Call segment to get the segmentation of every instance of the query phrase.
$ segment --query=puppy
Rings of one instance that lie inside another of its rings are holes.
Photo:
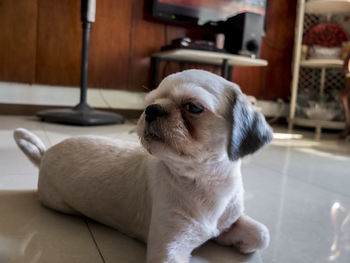
[[[241,158],[256,151],[271,141],[272,131],[261,114],[250,104],[237,85],[209,72],[198,70],[189,70],[167,76],[158,87],[146,96],[146,108],[138,121],[137,132],[143,148],[137,144],[111,140],[103,137],[87,136],[74,137],[63,141],[47,150],[39,138],[24,129],[15,129],[14,137],[18,145],[34,164],[39,167],[38,195],[42,204],[50,208],[66,213],[84,215],[147,243],[147,263],[179,263],[189,262],[192,250],[212,238],[220,244],[233,246],[243,253],[250,253],[266,247],[269,242],[269,232],[265,226],[244,214],[243,191],[240,168]]]

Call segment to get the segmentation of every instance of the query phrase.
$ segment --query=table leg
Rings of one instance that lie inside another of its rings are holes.
[[[159,81],[158,80],[158,75],[160,59],[156,57],[151,57],[151,90],[156,89]]]
[[[232,75],[233,67],[234,66],[230,65],[228,67],[228,75],[227,80],[232,81]]]
[[[221,67],[221,74],[223,78],[228,79],[229,66],[228,61],[227,59],[223,59]]]

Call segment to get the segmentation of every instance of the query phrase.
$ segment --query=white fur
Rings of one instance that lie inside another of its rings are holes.
[[[19,128],[14,131],[14,138],[17,144],[32,162],[35,166],[39,167],[41,159],[44,154],[46,150],[46,147],[38,137],[32,133],[24,129],[20,128]]]
[[[30,159],[40,168],[38,190],[40,201],[46,206],[66,213],[81,214],[117,229],[126,234],[147,242],[147,263],[188,263],[192,250],[213,237],[220,244],[236,246],[242,253],[250,253],[258,249],[266,247],[269,241],[269,234],[266,227],[243,214],[243,189],[240,169],[241,163],[240,159],[232,161],[227,152],[227,146],[229,142],[230,125],[224,116],[230,106],[226,97],[227,89],[231,89],[240,94],[238,87],[215,75],[200,70],[190,70],[170,76],[163,81],[158,88],[147,96],[146,105],[157,103],[169,111],[169,116],[157,121],[153,126],[145,121],[145,113],[141,116],[138,125],[138,133],[144,148],[136,144],[94,136],[82,136],[70,138],[46,150],[41,141],[34,135],[23,129],[16,129],[14,135],[17,143]],[[200,103],[205,107],[205,113],[197,116],[188,115],[181,105],[188,100]],[[146,131],[156,132],[163,136],[163,141],[151,140],[146,137]],[[186,130],[183,118],[190,119],[191,124],[200,126],[197,131]]]

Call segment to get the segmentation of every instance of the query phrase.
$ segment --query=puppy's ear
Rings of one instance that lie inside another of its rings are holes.
[[[230,97],[231,117],[232,127],[230,139],[229,140],[228,153],[230,160],[236,160],[245,156],[253,153],[271,141],[273,137],[272,129],[271,128],[266,121],[264,116],[252,105],[245,95],[244,95],[235,86],[235,90]]]

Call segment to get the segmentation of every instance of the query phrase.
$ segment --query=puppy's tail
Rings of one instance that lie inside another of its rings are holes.
[[[29,159],[35,166],[39,167],[42,157],[44,154],[46,150],[46,148],[44,144],[41,139],[40,139],[35,135],[27,130],[22,128],[18,128],[14,130],[14,134],[13,135],[16,142],[19,147],[25,154]]]

